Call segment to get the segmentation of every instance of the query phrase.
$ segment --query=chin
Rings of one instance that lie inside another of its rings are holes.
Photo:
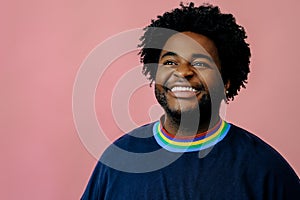
[[[188,114],[189,113],[193,113],[198,112],[199,114],[200,110],[199,106],[198,104],[194,105],[184,105],[180,104],[182,105],[177,105],[172,108],[170,105],[168,108],[168,110],[171,112],[184,114],[184,113]]]
[[[155,96],[158,102],[162,107],[167,115],[174,119],[180,120],[183,117],[191,120],[196,117],[198,119],[199,115],[201,115],[201,119],[203,119],[211,116],[211,100],[209,94],[203,94],[201,98],[197,101],[186,103],[184,99],[182,103],[179,103],[179,100],[174,102],[175,101],[168,101],[166,95],[167,94],[158,90],[160,89],[155,88]]]

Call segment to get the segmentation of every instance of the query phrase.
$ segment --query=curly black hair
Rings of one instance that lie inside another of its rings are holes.
[[[248,77],[251,52],[250,51],[249,44],[245,41],[247,37],[244,28],[236,23],[236,21],[232,14],[225,14],[221,13],[219,7],[208,4],[204,4],[198,7],[194,7],[194,3],[190,3],[185,6],[183,3],[180,3],[180,7],[165,13],[161,16],[157,16],[157,20],[151,20],[151,24],[144,29],[144,35],[140,38],[141,44],[138,46],[141,47],[140,53],[140,59],[143,64],[143,73],[150,81],[150,87],[155,79],[157,69],[157,65],[153,65],[153,63],[158,63],[159,57],[164,44],[171,35],[177,32],[189,31],[203,35],[211,39],[214,43],[218,51],[219,58],[221,65],[221,74],[224,84],[231,82],[226,95],[227,100],[233,100],[243,86],[244,89]],[[174,30],[174,32],[167,32],[161,31],[162,28],[167,29]]]

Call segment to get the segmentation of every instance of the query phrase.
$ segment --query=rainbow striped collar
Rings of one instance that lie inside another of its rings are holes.
[[[198,134],[194,136],[181,137],[175,136],[167,132],[163,127],[160,122],[160,121],[155,122],[154,126],[153,127],[153,134],[158,144],[163,148],[169,151],[174,152],[190,152],[199,151],[210,147],[216,144],[222,140],[227,134],[230,128],[230,124],[224,121],[225,120],[220,120],[212,129],[206,132]]]

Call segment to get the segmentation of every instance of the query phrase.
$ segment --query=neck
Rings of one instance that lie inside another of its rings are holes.
[[[219,122],[220,118],[218,114],[214,115],[210,117],[202,118],[198,115],[199,116],[190,116],[192,115],[185,116],[181,116],[180,119],[172,117],[166,114],[165,115],[161,117],[161,123],[166,130],[171,134],[179,136],[191,136],[208,131],[212,128]]]

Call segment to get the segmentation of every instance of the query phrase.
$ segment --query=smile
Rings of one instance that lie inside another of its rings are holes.
[[[176,86],[170,89],[172,90],[170,91],[175,92],[197,92],[197,90],[191,87]]]
[[[170,90],[169,88],[170,94],[170,95],[176,98],[180,98],[187,99],[193,98],[200,94],[201,90],[199,90],[193,87],[189,86],[174,86],[173,88],[172,86]]]

